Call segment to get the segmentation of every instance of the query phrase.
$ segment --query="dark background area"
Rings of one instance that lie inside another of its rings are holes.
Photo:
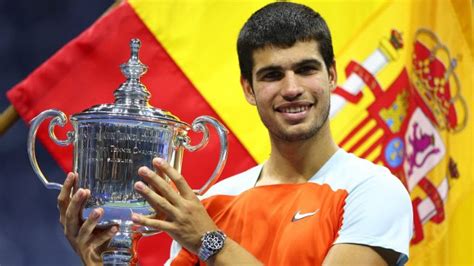
[[[81,265],[80,261],[70,247],[63,235],[56,206],[56,199],[59,191],[47,190],[33,172],[30,166],[26,151],[28,128],[25,122],[19,119],[4,135],[0,136],[0,265]],[[6,92],[30,73],[64,45],[88,27],[109,7],[113,4],[114,0],[48,0],[44,1],[22,0],[9,1],[0,0],[0,112],[4,111],[10,104],[6,97]],[[37,144],[37,157],[43,172],[53,180],[62,183],[65,175],[41,145]]]

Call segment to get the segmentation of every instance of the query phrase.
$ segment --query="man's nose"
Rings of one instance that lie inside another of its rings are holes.
[[[286,100],[293,100],[297,98],[303,93],[303,89],[300,85],[298,81],[298,78],[293,71],[288,71],[285,75],[284,79],[282,81],[281,96]]]

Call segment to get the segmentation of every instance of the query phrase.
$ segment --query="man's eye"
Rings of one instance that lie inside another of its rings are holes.
[[[262,77],[262,80],[265,81],[272,81],[281,79],[283,75],[281,72],[276,71],[272,71],[272,72],[265,73]]]
[[[305,75],[309,75],[314,74],[317,70],[318,69],[313,66],[303,66],[299,68],[295,71],[298,74]]]

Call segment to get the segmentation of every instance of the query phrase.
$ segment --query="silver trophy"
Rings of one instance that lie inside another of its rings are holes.
[[[219,161],[214,171],[203,187],[195,192],[201,195],[215,182],[221,173],[227,157],[227,129],[215,119],[208,116],[201,116],[195,119],[191,126],[170,113],[148,105],[150,94],[139,78],[147,71],[147,67],[139,61],[138,52],[141,45],[137,38],[130,41],[131,57],[127,63],[121,65],[121,70],[127,79],[114,93],[116,103],[97,105],[70,117],[74,130],[67,133],[67,140],[59,140],[54,133],[55,125],[64,126],[68,119],[63,112],[53,109],[44,111],[32,120],[28,140],[28,154],[33,170],[48,189],[61,189],[62,184],[49,182],[38,166],[35,153],[35,141],[38,128],[45,119],[52,118],[49,124],[49,136],[59,146],[74,145],[74,155],[73,170],[79,174],[79,187],[90,189],[91,195],[81,216],[85,220],[93,209],[100,207],[104,209],[104,215],[97,226],[119,225],[119,231],[110,242],[108,250],[102,254],[104,265],[127,265],[136,259],[132,250],[132,242],[136,235],[144,235],[158,233],[154,229],[135,225],[131,220],[131,213],[150,215],[155,212],[133,187],[134,183],[143,179],[137,175],[138,167],[145,166],[152,168],[152,159],[156,157],[164,158],[180,172],[184,149],[192,152],[202,149],[208,142],[209,133],[207,123],[216,128],[221,145]],[[199,144],[193,146],[187,134],[190,129],[203,133],[203,138]]]

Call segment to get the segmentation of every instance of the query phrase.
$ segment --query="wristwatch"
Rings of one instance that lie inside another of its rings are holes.
[[[220,231],[221,230],[218,230],[214,231],[209,231],[204,234],[201,239],[201,247],[199,248],[198,255],[201,261],[207,261],[210,257],[216,254],[223,248],[224,244],[225,241],[227,237],[224,232]]]

